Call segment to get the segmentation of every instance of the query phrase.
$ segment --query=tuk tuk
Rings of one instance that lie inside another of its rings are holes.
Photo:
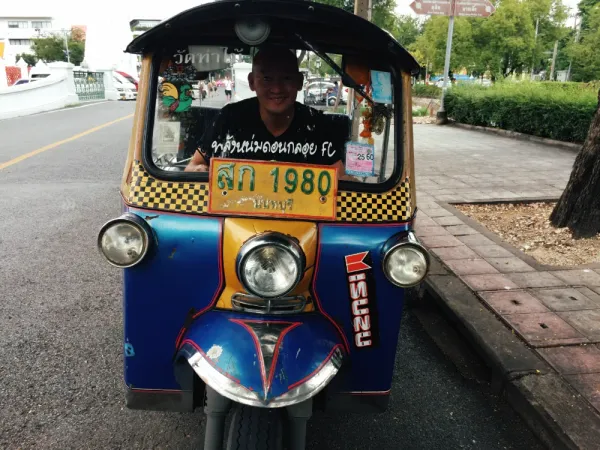
[[[121,184],[122,214],[102,226],[97,245],[109,263],[123,270],[125,400],[128,408],[191,412],[202,407],[206,416],[205,449],[305,449],[307,421],[321,410],[340,410],[364,413],[387,410],[403,306],[410,290],[426,277],[430,257],[412,232],[416,206],[411,107],[411,74],[419,66],[391,35],[366,20],[334,7],[305,1],[227,0],[197,6],[165,21],[133,40],[126,51],[143,56],[132,134]],[[348,103],[310,107],[293,100],[294,116],[314,119],[322,131],[317,139],[310,123],[295,134],[298,142],[286,141],[285,134],[262,142],[258,137],[264,104],[247,109],[251,102],[262,102],[257,82],[267,86],[273,108],[288,101],[282,86],[298,80],[255,73],[246,100],[235,96],[228,106],[222,97],[191,98],[191,84],[230,73],[234,64],[255,62],[265,47],[292,52],[297,70],[322,60],[322,68],[336,74],[349,92]],[[249,141],[237,141],[228,133],[221,142],[206,140],[224,121],[239,117],[232,129],[248,128]],[[204,170],[189,170],[196,154],[211,146],[214,151]],[[234,116],[231,112],[242,107],[257,114]]]

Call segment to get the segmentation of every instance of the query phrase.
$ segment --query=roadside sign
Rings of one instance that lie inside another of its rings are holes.
[[[452,14],[452,0],[415,0],[409,5],[415,13],[422,15],[434,15],[474,17],[489,17],[496,9],[489,0],[455,0],[455,7],[454,14]]]
[[[440,15],[449,16],[451,11],[451,2],[448,0],[414,0],[409,6],[414,10],[416,14],[425,15]]]
[[[495,8],[491,2],[487,0],[456,0],[455,7],[455,16],[474,17],[487,17],[491,15],[495,10]]]

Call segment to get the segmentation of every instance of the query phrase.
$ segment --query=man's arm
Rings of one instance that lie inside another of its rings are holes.
[[[184,170],[186,172],[207,172],[209,169],[208,163],[198,148],[194,153],[190,161]]]

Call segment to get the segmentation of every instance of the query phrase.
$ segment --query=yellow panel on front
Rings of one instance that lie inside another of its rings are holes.
[[[329,166],[310,165],[213,158],[210,167],[209,196],[209,213],[274,217],[334,220],[336,212],[337,170]]]
[[[303,295],[308,299],[310,295],[309,288],[313,273],[317,248],[317,227],[314,223],[290,221],[248,219],[240,218],[229,218],[224,220],[223,241],[223,266],[225,278],[225,287],[217,303],[218,308],[232,309],[231,299],[233,294],[246,292],[237,278],[236,269],[236,260],[239,250],[246,241],[257,234],[271,231],[281,233],[297,239],[306,257],[306,269],[302,280],[289,295]],[[314,307],[312,302],[307,305],[306,311],[313,311]]]

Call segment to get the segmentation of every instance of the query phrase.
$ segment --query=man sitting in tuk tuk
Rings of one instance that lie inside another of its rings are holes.
[[[299,69],[296,54],[287,49],[279,48],[260,49],[253,60],[252,70],[248,77],[250,89],[256,92],[256,97],[251,98],[227,105],[222,108],[213,125],[205,134],[200,145],[185,170],[202,172],[207,171],[212,157],[227,157],[238,159],[275,160],[282,162],[293,162],[336,166],[340,175],[344,174],[343,163],[344,147],[348,132],[348,122],[337,120],[314,109],[296,102],[297,92],[302,89],[303,76]]]

